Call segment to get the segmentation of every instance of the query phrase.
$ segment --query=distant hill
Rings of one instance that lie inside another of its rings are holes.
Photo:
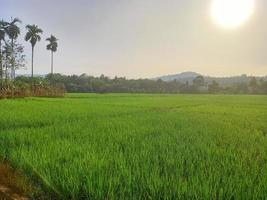
[[[169,81],[178,80],[182,81],[183,80],[187,81],[192,79],[192,80],[196,77],[200,75],[201,75],[201,74],[194,72],[183,72],[179,74],[169,75],[163,76],[155,78],[153,79],[157,80],[160,79],[164,81],[168,81],[167,82]]]
[[[245,75],[226,77],[214,77],[202,75],[198,73],[194,72],[183,72],[179,74],[169,75],[163,76],[152,79],[154,80],[158,80],[160,79],[167,82],[173,81],[175,80],[183,83],[187,82],[192,83],[192,82],[196,77],[201,75],[202,76],[204,77],[206,82],[209,83],[210,83],[214,80],[220,84],[225,86],[230,85],[237,83],[246,83],[250,81],[253,76],[248,76],[244,74]],[[260,79],[267,80],[267,76],[263,76],[261,77],[257,77],[255,78],[259,81]]]
[[[200,75],[202,75],[194,72],[181,72],[183,73],[172,75],[168,75],[160,77],[154,78],[152,78],[152,80],[156,80],[160,79],[164,81],[172,81],[176,79],[176,80],[189,79],[193,78],[193,79],[198,76]],[[16,74],[16,77],[22,76],[27,77],[31,77],[31,74]],[[44,77],[48,74],[34,74],[35,77]],[[91,75],[84,74],[84,75],[89,76]],[[79,76],[78,74],[77,76]]]

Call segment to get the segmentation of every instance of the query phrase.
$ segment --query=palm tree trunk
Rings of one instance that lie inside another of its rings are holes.
[[[15,74],[14,69],[15,71],[14,66],[14,40],[12,37],[11,42],[11,55],[12,53],[11,58],[12,62],[11,63],[11,79],[14,78],[15,80]]]
[[[32,63],[31,67],[32,69],[31,74],[32,88],[32,95],[34,91],[34,85],[33,72],[33,64],[34,52],[34,48],[32,45],[32,61],[31,65]]]
[[[54,71],[53,66],[53,51],[51,51],[51,73],[53,76],[53,69]]]
[[[3,41],[0,40],[0,63],[1,77],[1,91],[3,88],[3,68],[2,59],[3,61],[2,56],[2,43],[1,42]]]
[[[8,71],[7,61],[8,57],[6,53],[5,64],[5,80],[7,85],[8,77],[8,73],[7,75]]]

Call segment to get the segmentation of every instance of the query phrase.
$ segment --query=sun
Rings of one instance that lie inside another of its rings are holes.
[[[211,8],[211,13],[212,17],[216,24],[217,24],[225,28],[235,28],[241,25],[245,22],[250,18],[254,11],[254,0],[213,0],[213,2]]]

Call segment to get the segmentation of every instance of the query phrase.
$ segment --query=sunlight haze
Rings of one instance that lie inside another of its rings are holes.
[[[226,28],[235,28],[241,25],[247,21],[250,18],[254,11],[254,0],[213,0],[212,7],[212,16],[214,19],[215,23],[216,23]]]
[[[19,74],[30,74],[30,62],[31,48],[29,44],[24,41],[25,29],[26,24],[36,24],[44,30],[41,43],[36,44],[35,74],[48,74],[50,69],[50,53],[46,49],[46,38],[52,34],[58,37],[59,47],[55,57],[55,72],[67,74],[77,74],[86,73],[90,75],[125,76],[129,78],[150,77],[155,77],[168,74],[174,74],[186,71],[194,71],[205,75],[220,76],[227,76],[244,74],[253,75],[267,75],[267,0],[255,0],[253,6],[248,8],[244,5],[239,8],[238,4],[234,5],[238,15],[227,15],[227,8],[223,8],[218,12],[218,8],[214,8],[215,14],[211,17],[211,8],[214,0],[127,0],[78,0],[74,1],[70,0],[1,0],[0,14],[8,21],[12,17],[19,17],[24,23],[19,27],[23,30],[19,40],[25,47],[27,58],[27,70],[20,70]],[[223,26],[235,26],[235,28],[225,29]],[[216,17],[221,25],[215,24]],[[243,2],[251,2],[249,0]]]

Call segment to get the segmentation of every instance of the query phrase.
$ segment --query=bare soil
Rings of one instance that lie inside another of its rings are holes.
[[[27,184],[27,182],[25,178],[20,173],[13,169],[6,163],[0,163],[0,200],[28,200],[27,196],[25,194],[30,191],[32,190],[31,186]]]

